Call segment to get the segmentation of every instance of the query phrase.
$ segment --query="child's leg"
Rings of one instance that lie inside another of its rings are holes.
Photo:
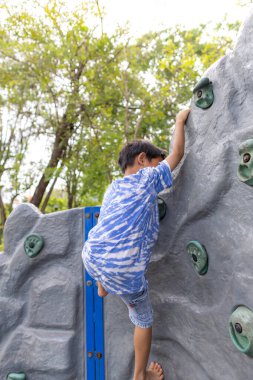
[[[160,365],[157,363],[152,362],[148,370],[146,369],[149,356],[150,352],[152,337],[152,327],[148,328],[142,328],[135,326],[134,339],[135,357],[135,361],[134,380],[163,380],[164,378],[163,371]]]
[[[147,365],[150,352],[152,336],[152,327],[146,328],[142,328],[135,326],[134,337],[135,360],[134,380],[146,379],[145,378]]]
[[[100,297],[104,297],[107,296],[108,292],[103,288],[102,284],[98,281],[97,282],[98,290],[98,294]]]
[[[148,293],[148,289],[145,290],[135,294],[129,295],[121,295],[121,298],[128,307],[130,320],[132,321],[135,326],[134,337],[135,361],[134,378],[133,380],[163,380],[164,378],[163,371],[160,365],[157,363],[152,362],[147,370],[147,364],[149,356],[151,344],[152,336],[152,329],[153,315],[152,308],[149,297]]]

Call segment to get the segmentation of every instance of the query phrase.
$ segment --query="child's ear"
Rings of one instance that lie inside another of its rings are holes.
[[[137,157],[137,163],[142,166],[144,165],[146,158],[146,154],[145,152],[141,152]]]

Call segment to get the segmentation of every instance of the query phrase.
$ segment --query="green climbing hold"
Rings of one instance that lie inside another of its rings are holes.
[[[249,139],[245,141],[239,146],[239,153],[241,157],[241,160],[238,169],[238,176],[241,181],[251,186],[253,186],[253,139]]]
[[[245,306],[239,306],[231,315],[229,321],[229,333],[233,343],[238,350],[243,353],[249,356],[253,357],[253,312]]]
[[[26,380],[26,375],[23,373],[10,373],[9,375],[8,373],[7,380]]]
[[[197,241],[190,241],[187,245],[187,252],[190,257],[193,266],[196,271],[199,275],[203,275],[207,273],[208,267],[208,256],[204,246]]]
[[[167,208],[167,206],[165,202],[162,198],[158,196],[158,204],[159,216],[159,220],[161,220],[165,217]]]
[[[24,243],[24,249],[26,254],[31,258],[32,258],[38,255],[42,249],[44,245],[44,241],[43,237],[37,234],[32,234],[28,236],[27,236]]]
[[[213,86],[211,81],[207,77],[203,77],[197,84],[194,88],[193,90],[195,105],[200,108],[205,109],[209,108],[213,103],[214,99]]]

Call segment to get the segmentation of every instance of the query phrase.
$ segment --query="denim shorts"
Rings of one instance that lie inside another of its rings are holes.
[[[150,301],[148,289],[144,290],[134,294],[124,294],[119,296],[127,306],[129,311],[129,317],[132,323],[136,326],[143,328],[148,328],[152,326],[153,322],[153,313],[152,306]]]

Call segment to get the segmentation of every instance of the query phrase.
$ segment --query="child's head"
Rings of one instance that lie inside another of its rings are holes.
[[[142,168],[147,167],[154,167],[158,165],[160,161],[162,161],[166,156],[165,152],[148,141],[146,140],[134,140],[134,141],[127,143],[123,148],[120,153],[118,162],[120,166],[123,173],[130,169],[132,173],[136,172]]]

